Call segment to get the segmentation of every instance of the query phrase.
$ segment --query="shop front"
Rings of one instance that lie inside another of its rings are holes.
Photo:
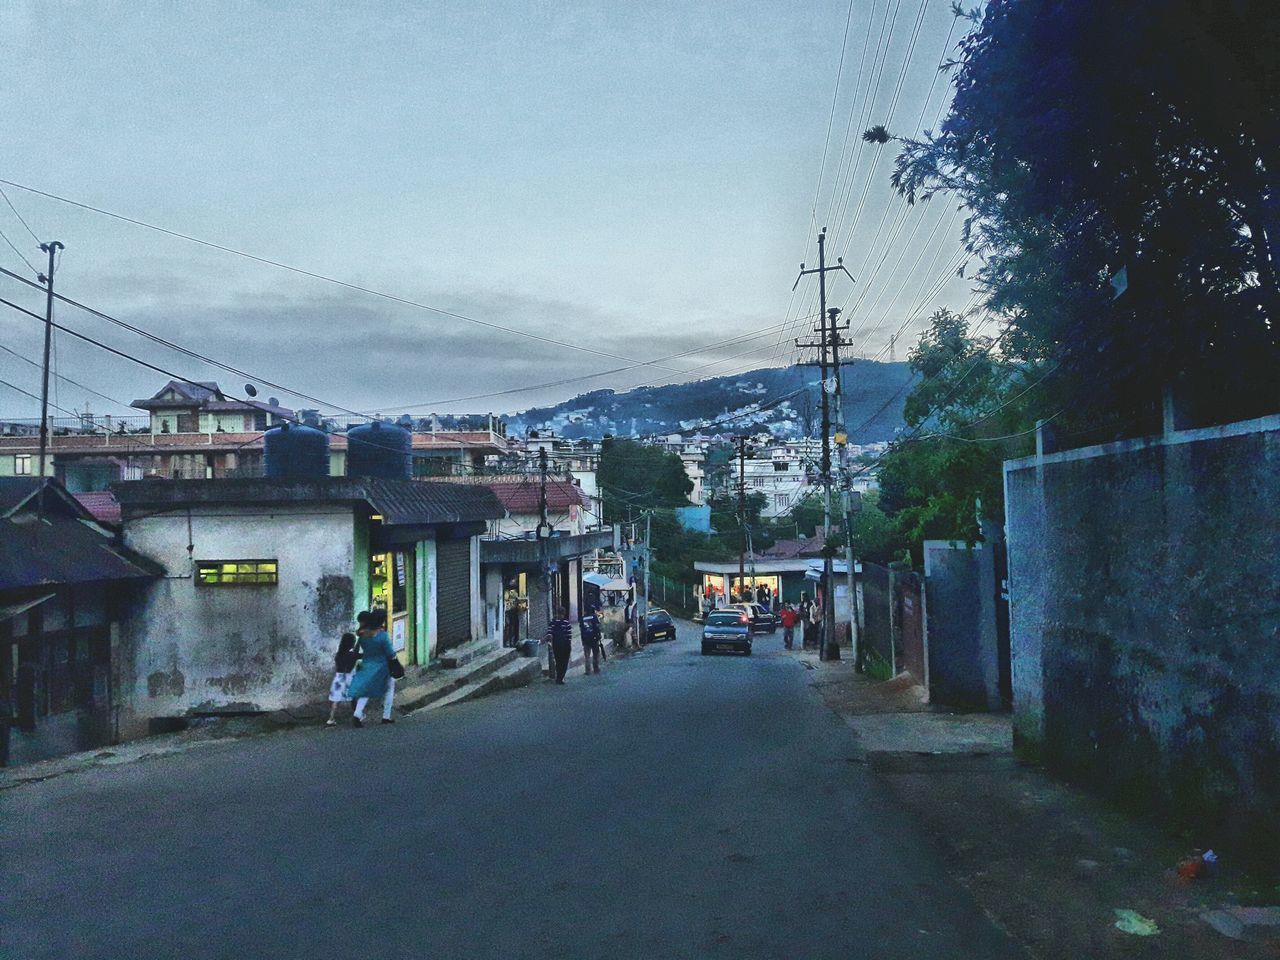
[[[809,562],[803,559],[785,560],[748,560],[743,574],[739,574],[739,562],[695,562],[695,569],[701,578],[700,584],[703,610],[709,609],[729,603],[746,601],[761,602],[762,596],[767,598],[771,605],[775,602],[799,603],[802,593],[812,590],[804,581]]]
[[[426,632],[419,625],[416,599],[419,592],[417,554],[416,545],[371,555],[370,561],[370,609],[386,613],[387,629],[393,645],[405,665],[424,664],[429,661],[429,652],[420,641]]]

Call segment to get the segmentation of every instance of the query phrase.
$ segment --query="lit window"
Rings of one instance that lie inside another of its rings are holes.
[[[16,455],[14,459],[14,465],[15,475],[20,476],[27,476],[32,474],[32,455]]]
[[[235,560],[233,561],[197,561],[197,581],[203,585],[278,585],[278,565],[276,560]]]

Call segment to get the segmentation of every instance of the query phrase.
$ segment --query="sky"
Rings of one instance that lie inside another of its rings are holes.
[[[814,0],[808,3],[316,3],[8,2],[0,8],[0,81],[9,94],[0,113],[0,178],[388,295],[382,297],[202,246],[2,184],[0,266],[28,276],[45,265],[34,237],[66,244],[54,276],[57,292],[254,376],[251,380],[173,351],[69,306],[58,305],[57,322],[187,378],[219,381],[231,394],[267,379],[339,410],[512,412],[592,390],[724,375],[796,359],[792,341],[814,323],[816,281],[791,291],[801,261],[814,265],[819,227],[858,281],[832,275],[830,305],[846,307],[857,355],[886,359],[888,335],[902,327],[895,354],[901,360],[935,306],[966,304],[971,283],[947,274],[961,254],[955,202],[943,196],[909,211],[888,185],[895,148],[861,145],[860,130],[879,122],[906,136],[933,125],[951,90],[937,64],[965,31],[945,0]],[[167,378],[58,333],[53,401],[65,411],[126,414],[128,401],[153,394]],[[39,394],[40,323],[0,303],[0,420],[38,415],[38,403],[13,388]],[[44,294],[0,275],[1,297],[43,314]],[[283,390],[262,389],[294,408],[317,406]]]

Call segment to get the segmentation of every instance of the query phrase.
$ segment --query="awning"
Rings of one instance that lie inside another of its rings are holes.
[[[602,590],[619,591],[626,591],[630,590],[632,585],[625,580],[610,578],[606,575],[595,572],[591,572],[583,575],[583,581],[592,584]]]
[[[23,613],[55,596],[54,592],[45,595],[5,606],[0,606],[0,622],[6,621]]]

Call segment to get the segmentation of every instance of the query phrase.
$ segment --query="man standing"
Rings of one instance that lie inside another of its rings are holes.
[[[793,649],[795,628],[798,618],[797,611],[793,608],[791,604],[784,604],[779,615],[784,631],[783,637],[785,649],[789,650]]]
[[[555,683],[564,684],[571,654],[572,625],[568,618],[565,608],[561,606],[557,608],[555,617],[550,624],[547,631],[546,638],[551,644]]]
[[[602,630],[596,610],[592,607],[588,607],[580,619],[581,642],[583,646],[585,674],[600,673],[600,647],[602,640]]]

